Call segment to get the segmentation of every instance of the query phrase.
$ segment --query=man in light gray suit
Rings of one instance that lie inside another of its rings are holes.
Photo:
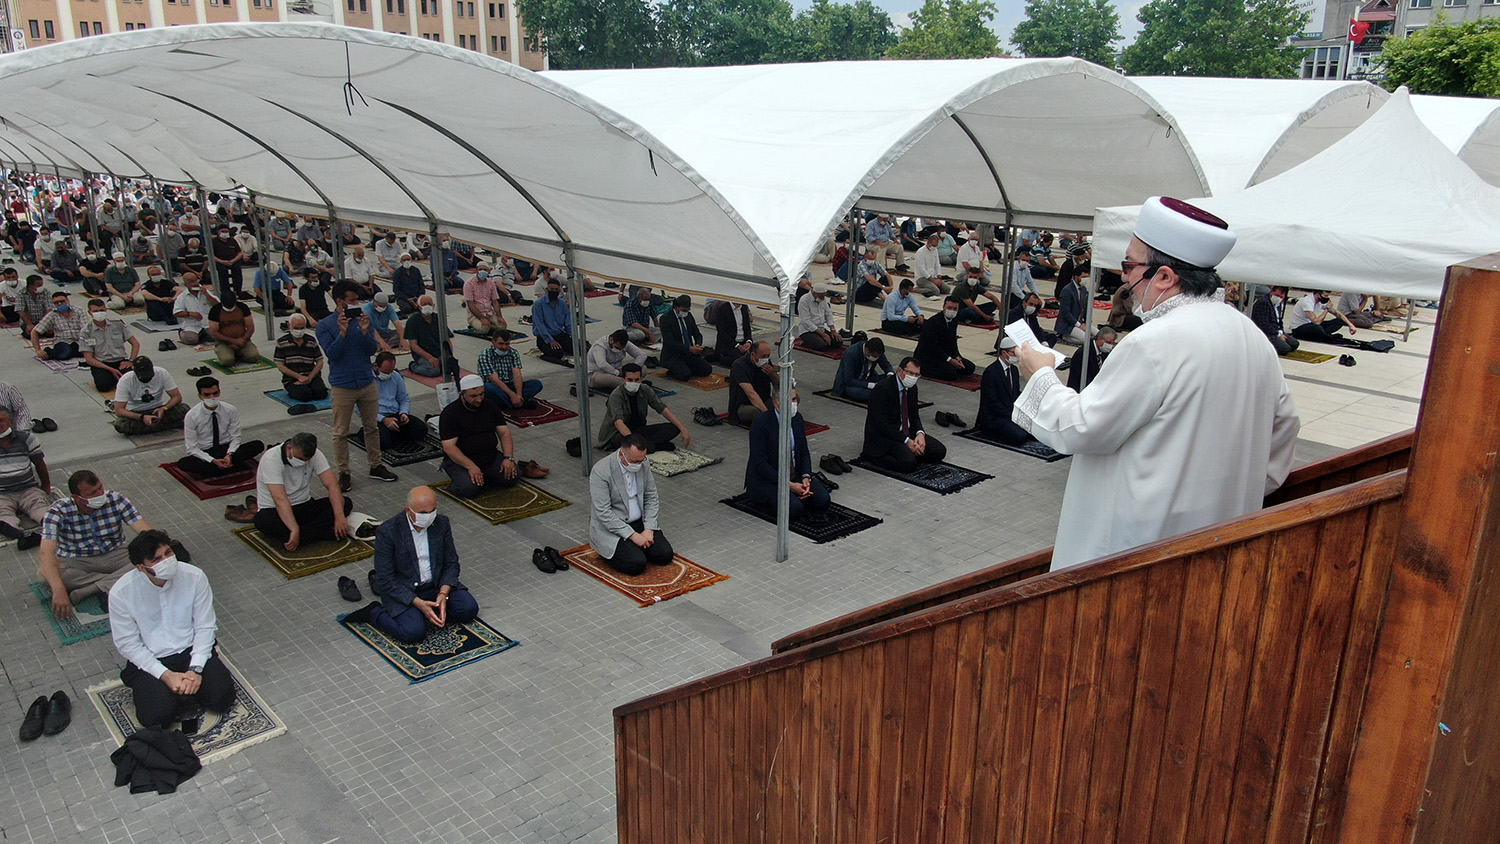
[[[673,559],[673,548],[658,527],[659,500],[653,475],[650,470],[646,439],[638,432],[622,438],[619,449],[597,462],[590,473],[591,512],[590,523],[590,545],[605,562],[623,575],[637,575],[643,572],[648,564],[665,565]]]

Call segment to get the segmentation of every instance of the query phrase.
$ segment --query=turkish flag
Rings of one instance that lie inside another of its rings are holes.
[[[1371,26],[1370,22],[1362,22],[1355,19],[1351,19],[1349,27],[1348,40],[1354,45],[1359,45],[1364,39]]]

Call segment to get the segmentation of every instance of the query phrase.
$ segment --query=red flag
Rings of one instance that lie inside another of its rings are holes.
[[[1357,46],[1362,42],[1371,26],[1370,22],[1362,22],[1352,18],[1349,26],[1348,39],[1350,43]]]

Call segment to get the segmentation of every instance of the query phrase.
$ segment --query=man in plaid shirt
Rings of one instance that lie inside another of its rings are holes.
[[[127,554],[124,529],[127,525],[138,534],[151,528],[131,502],[119,493],[106,489],[96,474],[88,470],[79,470],[71,475],[68,482],[69,496],[51,504],[42,522],[39,573],[51,590],[51,609],[58,618],[72,616],[74,604],[96,594],[107,594],[117,581],[133,568]]]

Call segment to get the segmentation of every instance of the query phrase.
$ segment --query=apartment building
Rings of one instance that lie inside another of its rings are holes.
[[[1380,54],[1386,41],[1392,37],[1409,35],[1432,24],[1440,14],[1453,24],[1500,16],[1500,0],[1322,0],[1310,0],[1302,7],[1311,14],[1306,32],[1291,42],[1306,51],[1301,76],[1310,79],[1358,79],[1378,82],[1383,76],[1379,63]],[[1350,23],[1355,20],[1369,25],[1360,43],[1352,45],[1349,39]]]
[[[10,50],[105,34],[168,26],[228,22],[298,22],[319,21],[424,38],[468,49],[533,70],[546,70],[546,57],[525,33],[509,0],[261,0],[0,0],[0,24],[4,25],[3,49]]]

